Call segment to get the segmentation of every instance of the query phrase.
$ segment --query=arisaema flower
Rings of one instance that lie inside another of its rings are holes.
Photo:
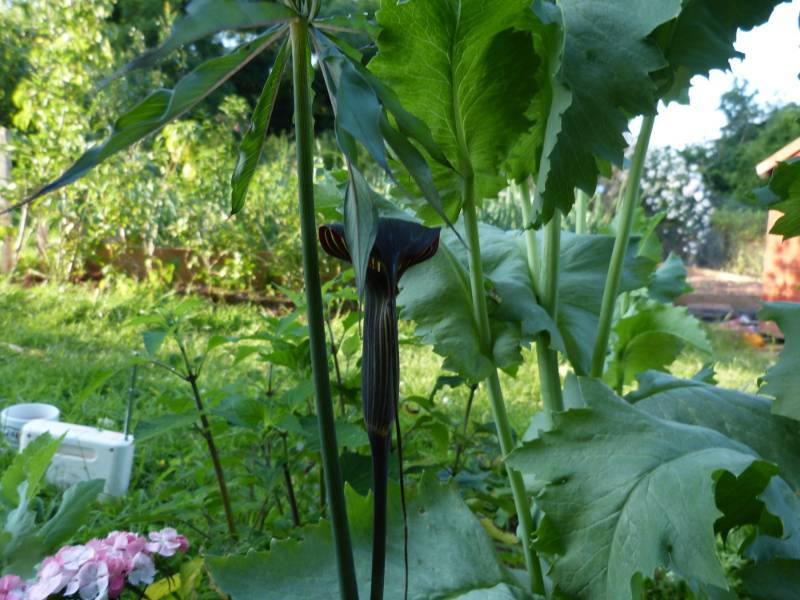
[[[380,600],[383,596],[385,561],[387,487],[392,428],[396,420],[399,395],[399,355],[396,301],[399,280],[407,269],[428,259],[437,252],[439,241],[439,229],[428,228],[410,221],[380,218],[376,238],[370,255],[363,293],[364,305],[362,368],[362,409],[372,452],[374,507],[373,553],[371,599]],[[343,224],[337,223],[319,227],[319,240],[325,252],[334,257],[351,261],[351,256],[345,237]]]

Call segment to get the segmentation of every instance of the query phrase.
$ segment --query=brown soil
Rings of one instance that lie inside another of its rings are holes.
[[[760,297],[762,285],[759,279],[712,270],[693,267],[687,267],[687,280],[697,294],[709,294],[755,296]]]
[[[716,320],[730,316],[747,315],[753,319],[760,308],[761,294],[761,280],[708,269],[688,267],[687,282],[693,287],[694,292],[675,299],[675,304],[687,306],[690,312],[701,318]]]

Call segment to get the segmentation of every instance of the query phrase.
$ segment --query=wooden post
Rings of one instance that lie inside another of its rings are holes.
[[[4,128],[0,128],[0,182],[10,181],[11,177],[11,161],[7,146],[10,142],[10,136],[8,131]],[[7,234],[0,242],[0,274],[5,275],[9,274],[12,270],[14,265],[14,248],[13,237]],[[9,226],[12,224],[11,215],[6,213],[0,216],[0,226]],[[12,205],[0,194],[0,210],[4,210]]]

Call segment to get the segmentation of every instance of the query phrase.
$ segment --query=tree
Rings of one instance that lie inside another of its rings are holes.
[[[756,101],[754,92],[748,92],[748,83],[737,80],[732,88],[721,97],[720,109],[726,115],[727,123],[722,129],[722,135],[716,140],[706,145],[690,146],[682,153],[689,163],[698,165],[717,206],[755,206],[755,201],[749,198],[750,193],[765,183],[758,176],[755,170],[757,164],[793,140],[800,136],[800,106],[793,103],[779,107],[761,107]]]

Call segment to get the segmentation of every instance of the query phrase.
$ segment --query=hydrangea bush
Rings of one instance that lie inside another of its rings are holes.
[[[679,255],[686,263],[693,263],[700,248],[705,241],[711,229],[711,217],[714,211],[710,198],[710,194],[704,184],[697,165],[689,165],[684,157],[672,147],[655,147],[650,149],[645,162],[645,169],[641,184],[641,193],[646,210],[651,213],[665,212],[665,216],[658,230],[666,251],[672,251]]]
[[[188,539],[172,528],[166,528],[149,534],[149,539],[129,532],[113,532],[104,539],[93,539],[84,545],[62,547],[55,555],[44,559],[35,579],[25,581],[16,575],[6,575],[0,579],[0,600],[45,600],[49,598],[79,598],[83,600],[96,600],[119,597],[126,587],[136,588],[153,584],[157,570],[154,556],[171,557],[177,552],[185,553],[188,548]]]

